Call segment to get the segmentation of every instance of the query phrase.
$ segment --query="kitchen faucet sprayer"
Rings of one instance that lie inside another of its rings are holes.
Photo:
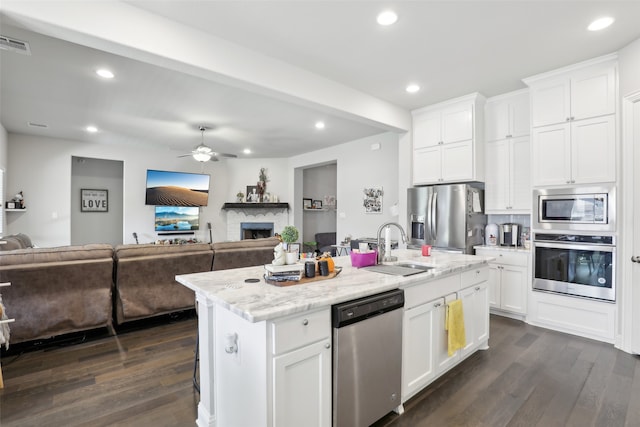
[[[377,258],[377,262],[378,264],[384,261],[397,261],[397,257],[390,256],[391,251],[389,242],[389,255],[386,254],[386,248],[381,246],[381,233],[383,229],[392,225],[396,227],[400,230],[403,244],[407,244],[407,237],[405,232],[401,225],[395,222],[386,222],[379,227],[377,235],[377,249],[378,253]],[[385,242],[386,247],[387,242]]]

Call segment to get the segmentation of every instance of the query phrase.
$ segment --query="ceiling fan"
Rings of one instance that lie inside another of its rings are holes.
[[[192,156],[195,160],[200,162],[213,161],[219,161],[220,157],[233,158],[237,158],[237,155],[225,153],[216,152],[210,147],[204,144],[204,132],[207,128],[203,126],[199,126],[199,130],[201,131],[201,144],[194,148],[191,153],[183,155],[177,157],[185,157]]]

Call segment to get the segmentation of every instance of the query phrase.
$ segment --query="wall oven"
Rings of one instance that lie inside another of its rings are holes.
[[[615,240],[614,236],[590,235],[579,235],[543,232],[534,234],[533,247],[533,255],[534,277],[533,286],[534,290],[547,291],[613,302],[616,300],[615,273]]]
[[[534,189],[534,214],[532,220],[532,228],[543,230],[608,231],[615,231],[615,187],[611,186],[601,187],[580,187],[545,189]]]

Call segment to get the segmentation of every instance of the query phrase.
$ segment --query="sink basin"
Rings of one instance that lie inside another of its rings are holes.
[[[396,264],[397,266],[409,268],[417,270],[427,271],[435,268],[435,267],[419,264],[408,262],[403,262]]]
[[[407,276],[422,273],[429,270],[435,267],[431,267],[412,263],[401,263],[403,264],[389,265],[377,265],[361,268],[364,270],[385,274],[403,276]]]

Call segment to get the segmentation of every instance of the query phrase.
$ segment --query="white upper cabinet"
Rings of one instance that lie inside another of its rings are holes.
[[[529,102],[528,89],[488,98],[485,108],[486,137],[485,158],[485,212],[489,214],[517,213],[530,214],[531,206],[531,191],[530,166],[531,162],[529,136]]]
[[[488,99],[485,108],[485,122],[486,136],[485,140],[488,142],[508,138],[529,135],[530,131],[530,122],[529,118],[530,114],[528,89],[526,89]]]
[[[530,87],[531,92],[532,126],[537,127],[579,120],[616,113],[616,82],[617,68],[615,57],[610,55],[560,70],[529,78],[524,80]]]
[[[532,171],[533,186],[543,186],[608,183],[616,181],[616,155],[618,148],[616,129],[616,98],[617,63],[615,55],[609,55],[559,70],[524,80],[531,88],[532,126]]]
[[[484,99],[482,95],[476,93],[467,96],[455,99],[413,111],[413,185],[444,183],[449,182],[484,181],[484,173],[483,124]]]

